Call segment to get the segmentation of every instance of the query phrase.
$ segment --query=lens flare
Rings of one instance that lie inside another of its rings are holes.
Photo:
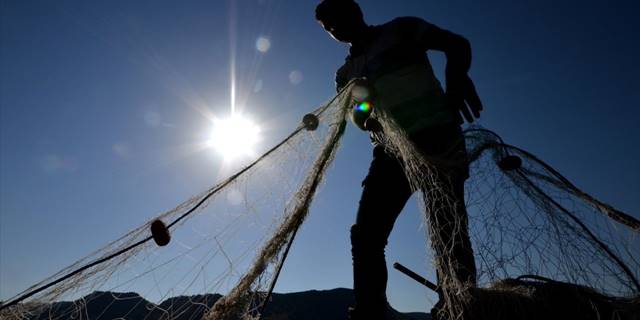
[[[369,102],[365,101],[366,102],[362,102],[356,105],[356,109],[361,112],[368,113],[370,113],[372,110],[372,106]]]

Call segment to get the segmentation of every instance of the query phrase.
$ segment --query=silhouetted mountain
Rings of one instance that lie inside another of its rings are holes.
[[[274,294],[272,299],[267,308],[264,319],[271,320],[325,320],[329,319],[342,320],[347,320],[347,309],[354,304],[354,298],[352,289],[337,288],[337,289],[319,291],[315,290],[294,293],[282,294]],[[425,313],[405,313],[406,320],[426,320],[431,319],[429,315]]]
[[[222,295],[216,294],[171,297],[157,305],[150,302],[135,293],[95,292],[80,299],[70,302],[56,302],[49,306],[44,307],[44,312],[37,317],[29,318],[34,320],[57,319],[86,319],[90,320],[123,319],[131,320],[144,319],[158,319],[187,320],[200,319],[203,315]],[[353,304],[353,292],[349,289],[338,288],[338,289],[319,291],[315,290],[302,292],[282,294],[274,294],[263,317],[264,320],[346,320],[346,309]],[[412,320],[430,320],[430,315],[423,313],[409,313],[404,316]]]
[[[309,291],[285,294],[274,294],[272,300],[265,311],[265,316],[272,320],[295,319],[315,320],[326,319],[346,319],[346,312],[349,306],[353,304],[353,294],[352,290],[342,288],[325,291],[321,291],[313,290]]]
[[[153,310],[153,315],[148,317],[147,319],[167,319],[186,320],[201,319],[205,312],[209,310],[222,295],[216,294],[208,294],[206,295],[182,296],[169,298],[164,301]]]
[[[117,318],[132,319],[143,319],[149,312],[148,307],[154,305],[135,293],[98,292],[98,291],[72,302],[56,302],[39,315],[38,320],[57,319],[113,319]]]

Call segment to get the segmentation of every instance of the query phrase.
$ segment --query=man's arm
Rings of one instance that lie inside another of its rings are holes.
[[[415,18],[414,22],[420,27],[413,29],[418,31],[416,39],[421,48],[426,51],[431,49],[441,51],[445,53],[447,60],[445,69],[447,102],[450,106],[460,111],[464,117],[468,122],[473,122],[474,118],[479,118],[480,112],[483,108],[473,83],[467,74],[471,64],[471,47],[469,41],[465,38],[461,36],[433,25],[419,18]]]
[[[432,49],[444,52],[447,59],[445,73],[448,92],[450,84],[456,86],[455,80],[458,80],[461,75],[466,75],[469,70],[471,63],[471,47],[469,42],[466,38],[443,29],[434,26],[425,32],[420,40],[426,50]]]

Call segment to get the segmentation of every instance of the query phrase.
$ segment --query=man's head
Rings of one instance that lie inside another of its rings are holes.
[[[316,8],[316,19],[331,36],[338,41],[348,43],[353,43],[367,26],[364,21],[362,12],[359,5],[353,0],[323,0]]]

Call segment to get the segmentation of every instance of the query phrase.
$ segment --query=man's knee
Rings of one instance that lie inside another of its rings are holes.
[[[387,243],[387,240],[381,230],[376,230],[376,228],[369,227],[365,227],[356,223],[351,228],[350,235],[352,247],[352,251],[354,255],[361,254],[368,254],[383,253]]]
[[[361,230],[360,226],[357,224],[353,224],[350,230],[350,237],[352,248],[356,249],[357,248],[363,247],[366,242],[366,237]]]

